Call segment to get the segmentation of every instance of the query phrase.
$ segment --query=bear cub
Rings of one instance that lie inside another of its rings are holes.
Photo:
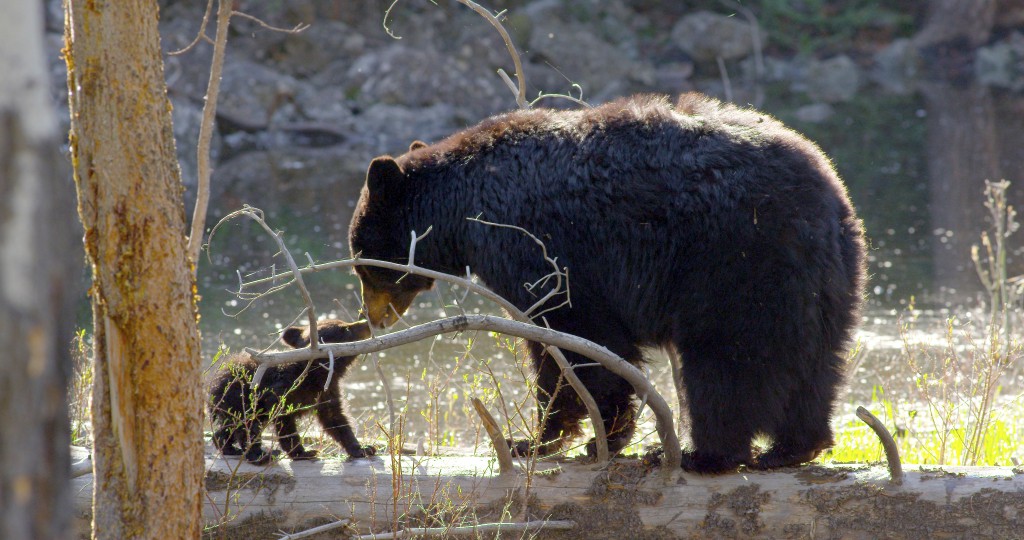
[[[261,434],[267,424],[273,422],[281,448],[294,460],[314,459],[318,452],[304,449],[295,423],[300,417],[314,412],[324,431],[343,447],[351,459],[376,455],[375,447],[361,445],[355,436],[348,418],[345,414],[339,383],[356,357],[336,357],[332,374],[328,355],[312,361],[304,377],[307,361],[271,367],[267,370],[258,387],[253,388],[252,379],[258,365],[245,353],[228,357],[209,385],[209,413],[214,426],[213,443],[225,456],[244,455],[247,461],[256,465],[266,465],[274,455],[262,447]],[[338,320],[325,320],[317,323],[320,343],[342,343],[370,338],[370,329],[366,322],[348,323]],[[292,326],[283,333],[281,340],[294,349],[309,346],[309,328]]]

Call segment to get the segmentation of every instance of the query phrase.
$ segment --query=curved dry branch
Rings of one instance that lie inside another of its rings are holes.
[[[870,427],[876,434],[879,438],[884,449],[888,466],[892,483],[901,484],[904,476],[897,446],[893,438],[881,421],[870,412],[862,406],[857,406],[856,415]]]
[[[300,273],[317,272],[323,270],[359,266],[374,266],[423,276],[457,285],[475,293],[495,303],[509,314],[514,320],[527,324],[534,324],[529,316],[509,301],[469,278],[464,278],[411,265],[370,259],[353,258],[348,260],[336,261],[301,268]],[[587,408],[595,434],[595,443],[598,462],[606,462],[610,459],[604,423],[596,402],[575,373],[565,356],[555,347],[546,349],[550,356],[555,360],[570,386],[574,389]],[[243,284],[244,288],[275,281],[281,275],[276,275]]]
[[[516,99],[517,105],[521,108],[528,108],[529,105],[526,100],[526,88],[525,75],[520,57],[508,33],[499,20],[489,11],[471,0],[457,0],[457,1],[473,10],[483,17],[495,27],[502,37],[515,65],[515,75],[518,85],[518,89],[516,93]],[[504,77],[507,83],[508,78],[506,74]]]
[[[657,392],[641,370],[602,346],[580,337],[527,323],[490,315],[460,315],[426,323],[386,335],[356,342],[323,345],[319,353],[305,349],[301,349],[272,353],[261,353],[252,349],[245,349],[255,361],[271,365],[278,365],[311,359],[329,349],[339,356],[351,356],[375,352],[403,345],[442,334],[475,330],[497,332],[564,349],[590,358],[631,384],[639,397],[646,400],[655,416],[656,428],[663,445],[665,454],[664,466],[669,470],[678,469],[681,463],[681,449],[673,427],[672,413],[665,399]]]

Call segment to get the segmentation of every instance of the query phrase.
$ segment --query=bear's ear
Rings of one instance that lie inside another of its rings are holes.
[[[419,140],[415,140],[410,144],[409,148],[409,152],[411,152],[419,149],[428,146],[428,144],[424,142]]]
[[[293,326],[286,329],[283,333],[281,339],[284,343],[294,348],[300,348],[308,345],[308,338],[304,338],[304,328]]]
[[[367,171],[367,186],[371,193],[378,192],[384,192],[400,184],[404,179],[404,173],[396,161],[390,156],[381,156],[372,160]]]

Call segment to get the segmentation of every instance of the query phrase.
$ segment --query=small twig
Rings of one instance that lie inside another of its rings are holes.
[[[535,532],[543,530],[571,530],[576,528],[577,524],[570,520],[553,520],[518,523],[485,523],[466,526],[452,527],[418,528],[407,529],[395,532],[363,535],[356,537],[352,540],[396,540],[406,536],[429,537],[460,535],[477,535],[481,533],[522,533]]]
[[[903,473],[898,448],[893,438],[882,422],[870,412],[862,406],[857,406],[856,415],[870,427],[876,434],[879,438],[884,449],[891,478],[891,482],[895,484],[901,484],[903,479]]]
[[[231,15],[252,21],[264,28],[272,31],[292,34],[299,33],[309,28],[310,24],[300,23],[290,29],[280,27],[276,27],[269,24],[254,16],[238,11],[232,11]]]
[[[281,535],[278,540],[295,540],[315,535],[324,532],[333,530],[347,526],[352,521],[348,519],[344,519],[295,533],[285,534]]]
[[[392,10],[399,0],[393,0],[386,10],[385,10],[382,22],[383,27],[388,36],[399,41],[402,37],[394,34],[390,27],[388,25],[388,18]]]
[[[432,225],[427,227],[427,229],[422,235],[416,236],[416,230],[410,231],[411,237],[408,259],[408,266],[414,266],[415,249],[418,242],[427,236],[432,230]]]
[[[181,55],[189,51],[201,40],[210,41],[205,33],[209,18],[212,8],[213,0],[208,0],[199,31],[193,41],[181,49],[167,53],[171,56]]]
[[[518,231],[524,234],[534,241],[541,248],[543,260],[550,265],[553,269],[552,273],[541,278],[537,283],[539,283],[543,280],[547,280],[550,276],[554,275],[556,280],[554,287],[544,296],[523,312],[528,317],[534,318],[540,315],[533,312],[544,305],[550,298],[564,292],[567,298],[570,298],[569,285],[567,282],[567,271],[559,268],[556,259],[550,257],[547,252],[545,243],[525,229],[514,225],[497,223],[487,221],[473,217],[467,219],[467,220],[490,226],[501,228],[506,228]],[[563,289],[563,276],[566,276],[566,282]]]
[[[474,396],[471,401],[484,426],[487,433],[491,440],[499,465],[499,473],[504,474],[514,472],[514,464],[510,449],[504,438],[500,427],[481,401]]]

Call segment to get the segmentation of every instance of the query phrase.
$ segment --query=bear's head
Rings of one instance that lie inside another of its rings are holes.
[[[321,343],[343,343],[364,340],[372,336],[367,321],[361,321],[350,323],[334,319],[330,319],[317,322],[318,338]],[[309,326],[292,326],[284,331],[281,338],[282,342],[296,349],[309,346]]]
[[[368,169],[366,183],[363,188],[349,229],[349,240],[351,253],[359,258],[380,260],[402,264],[407,263],[412,230],[407,224],[407,198],[413,195],[408,188],[409,181],[398,162],[390,156],[381,156],[373,160]],[[355,271],[360,278],[365,315],[373,326],[386,327],[395,322],[408,308],[418,293],[430,289],[433,283],[432,279],[395,270],[371,266],[356,266]]]

